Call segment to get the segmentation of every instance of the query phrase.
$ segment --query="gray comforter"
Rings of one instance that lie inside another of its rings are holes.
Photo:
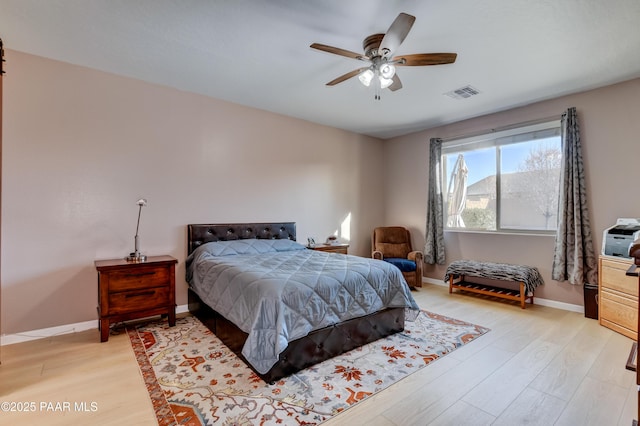
[[[291,341],[306,335],[311,331],[391,307],[406,307],[408,320],[414,320],[419,310],[399,269],[387,262],[355,256],[309,250],[295,242],[287,240],[266,240],[248,239],[242,240],[207,243],[197,248],[187,259],[187,282],[202,300],[249,335],[241,353],[259,373],[266,373],[278,360],[279,355]]]

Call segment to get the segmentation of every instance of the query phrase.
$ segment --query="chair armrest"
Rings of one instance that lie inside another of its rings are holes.
[[[417,263],[421,263],[423,260],[423,253],[419,251],[412,251],[407,255],[407,259],[411,260]]]
[[[383,260],[384,257],[381,251],[373,251],[372,254],[372,258],[374,259]]]

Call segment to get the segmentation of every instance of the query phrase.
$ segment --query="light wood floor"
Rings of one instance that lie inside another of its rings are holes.
[[[412,425],[630,425],[637,414],[637,393],[634,373],[624,369],[632,341],[579,314],[540,306],[529,306],[523,311],[515,303],[496,301],[458,294],[449,295],[446,287],[428,285],[413,293],[421,308],[489,327],[492,331],[327,422],[326,426],[349,424],[375,426]],[[156,425],[155,416],[127,336],[123,334],[111,336],[108,342],[100,343],[97,329],[83,332],[2,347],[0,371],[0,402],[9,403],[15,408],[29,408],[35,403],[35,412],[0,412],[0,424],[79,425]]]

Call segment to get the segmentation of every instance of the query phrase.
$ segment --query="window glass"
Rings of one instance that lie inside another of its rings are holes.
[[[560,172],[562,156],[559,120],[522,128],[515,128],[507,131],[448,142],[443,145],[443,169],[445,228],[450,230],[520,232],[551,232],[557,229],[557,218]]]
[[[496,182],[496,147],[491,147],[471,151],[453,152],[445,156],[446,160],[445,164],[448,171],[444,201],[444,210],[447,218],[445,223],[447,228],[460,228],[472,230],[496,230],[496,195],[497,191]]]
[[[500,210],[501,228],[505,229],[526,230],[557,230],[557,220],[559,185],[561,158],[560,137],[518,143],[501,147],[501,171],[500,190],[502,203]]]

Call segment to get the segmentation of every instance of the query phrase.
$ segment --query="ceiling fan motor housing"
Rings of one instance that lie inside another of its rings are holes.
[[[366,57],[372,58],[376,56],[381,56],[381,52],[378,52],[378,49],[385,35],[386,34],[373,34],[364,39],[363,44],[363,49]]]

